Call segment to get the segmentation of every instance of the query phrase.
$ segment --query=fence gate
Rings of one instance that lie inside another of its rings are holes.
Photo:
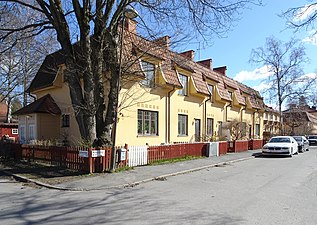
[[[147,165],[148,157],[148,153],[147,146],[129,146],[128,157],[128,165],[129,167],[143,165]]]

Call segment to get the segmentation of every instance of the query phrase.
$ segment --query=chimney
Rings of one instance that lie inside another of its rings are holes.
[[[168,36],[164,36],[159,38],[158,38],[154,40],[155,43],[162,47],[166,47],[165,48],[169,49],[170,45],[170,37]]]
[[[221,66],[223,67],[218,67],[213,69],[214,71],[219,73],[225,76],[226,76],[226,72],[227,68],[226,66]]]
[[[136,34],[137,21],[133,20],[134,19],[125,18],[125,29],[130,32]]]
[[[212,59],[205,59],[207,60],[203,60],[196,62],[199,64],[209,69],[212,69]]]
[[[194,59],[194,51],[192,50],[190,50],[185,52],[179,53],[179,54],[193,61]]]

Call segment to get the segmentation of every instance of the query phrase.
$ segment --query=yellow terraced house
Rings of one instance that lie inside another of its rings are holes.
[[[126,144],[133,145],[155,145],[166,143],[188,142],[230,139],[231,137],[227,125],[234,121],[242,123],[245,128],[243,139],[262,138],[263,133],[265,109],[263,99],[258,92],[228,77],[226,73],[226,66],[212,69],[212,60],[208,59],[198,62],[194,62],[194,51],[179,53],[170,50],[170,38],[166,36],[153,41],[147,40],[136,34],[136,24],[131,20],[125,26],[123,48],[123,75],[119,100],[119,108],[116,139],[117,146]],[[29,92],[36,96],[37,100],[33,103],[16,112],[19,117],[20,141],[29,142],[33,140],[67,140],[69,144],[76,145],[80,140],[79,131],[71,104],[68,85],[63,81],[63,73],[65,66],[63,56],[59,51],[47,56],[29,88]]]

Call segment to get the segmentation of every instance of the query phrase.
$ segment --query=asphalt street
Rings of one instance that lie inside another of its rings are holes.
[[[299,154],[292,157],[254,157],[248,160],[207,168],[193,172],[170,177],[124,188],[78,192],[54,190],[43,188],[32,188],[0,175],[0,218],[1,224],[231,224],[286,224],[311,225],[316,224],[317,218],[317,149],[315,146],[311,151]]]

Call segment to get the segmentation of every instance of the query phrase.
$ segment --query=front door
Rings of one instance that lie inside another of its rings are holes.
[[[195,141],[198,142],[200,141],[200,130],[201,128],[200,119],[195,119]]]

